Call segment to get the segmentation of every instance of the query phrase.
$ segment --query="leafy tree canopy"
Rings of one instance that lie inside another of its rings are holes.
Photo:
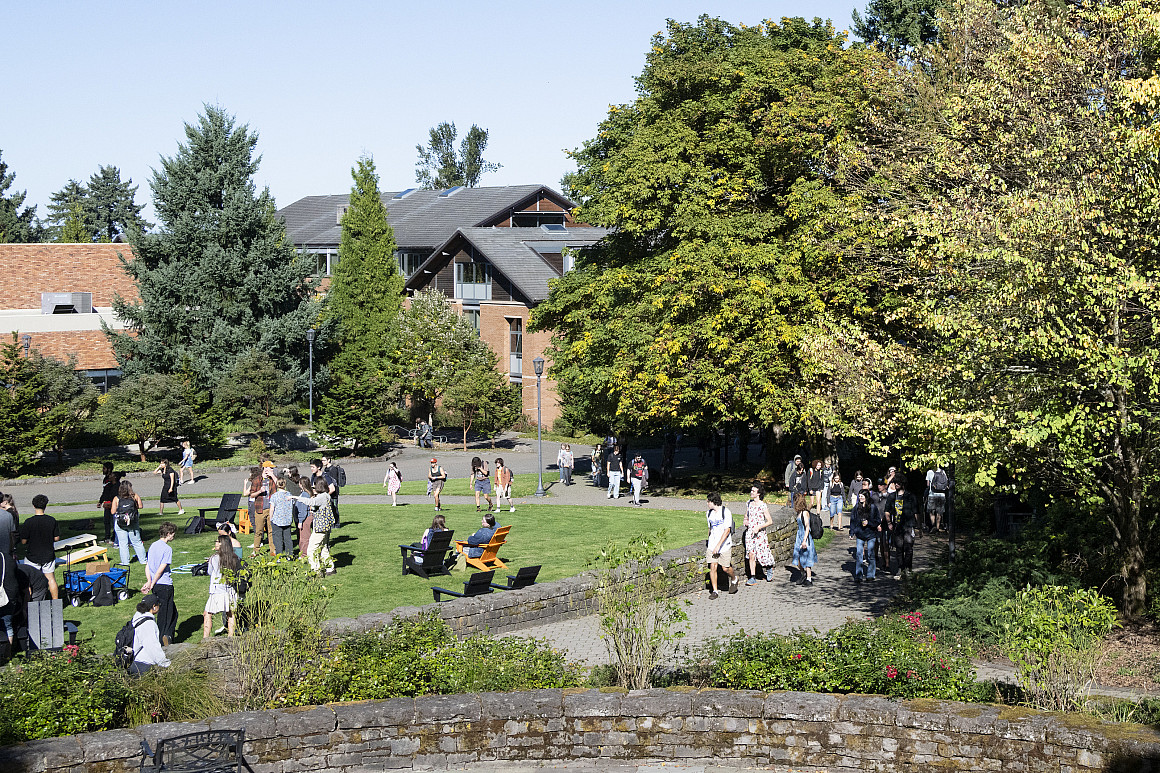
[[[416,168],[416,181],[423,187],[429,189],[443,189],[456,186],[477,187],[483,174],[496,171],[501,168],[500,164],[486,161],[482,158],[488,142],[488,131],[473,124],[462,141],[457,152],[455,146],[457,131],[455,124],[444,122],[431,129],[428,146],[416,145],[419,158]]]
[[[26,191],[14,191],[6,193],[13,184],[16,176],[14,172],[9,173],[7,164],[0,158],[0,243],[27,243],[40,241],[43,235],[42,229],[36,217],[36,206],[23,207],[27,195]]]
[[[99,429],[119,437],[122,441],[137,443],[141,461],[147,461],[146,452],[165,438],[187,437],[197,431],[198,419],[193,409],[182,397],[183,387],[180,377],[167,374],[144,374],[126,380],[109,391],[102,400],[94,419],[94,425]]]
[[[895,58],[901,58],[921,46],[936,41],[938,34],[937,16],[942,0],[869,0],[863,17],[856,9],[852,12],[853,28],[855,35],[868,44],[875,45]]]
[[[726,420],[806,428],[834,428],[842,416],[813,398],[818,383],[827,383],[838,363],[830,359],[827,343],[836,336],[857,337],[849,322],[863,312],[859,282],[836,251],[822,247],[821,237],[844,229],[851,204],[835,186],[834,171],[842,150],[857,141],[857,128],[866,102],[865,73],[876,54],[863,48],[846,49],[844,36],[819,20],[785,19],[755,27],[738,27],[703,15],[696,24],[669,23],[665,33],[655,36],[632,104],[613,106],[594,137],[573,153],[579,169],[568,181],[581,202],[579,219],[617,231],[601,247],[580,257],[577,268],[554,282],[549,299],[534,311],[533,328],[555,331],[552,372],[564,399],[594,430],[634,430],[667,425],[716,426]]]
[[[134,260],[124,262],[126,272],[136,283],[141,301],[132,304],[118,297],[113,305],[117,314],[129,324],[128,332],[107,331],[122,368],[128,376],[145,373],[171,373],[184,361],[202,388],[211,388],[228,372],[239,354],[254,350],[268,354],[284,372],[304,386],[307,354],[305,331],[318,319],[318,305],[313,299],[312,263],[289,243],[268,190],[257,192],[253,179],[260,160],[253,155],[258,137],[220,108],[208,106],[195,124],[185,126],[186,142],[153,173],[152,188],[160,225],[154,233],[130,231]]]
[[[1132,616],[1143,612],[1146,592],[1145,554],[1153,543],[1160,506],[1160,365],[1156,358],[1160,296],[1154,291],[1160,266],[1160,136],[1157,132],[1160,86],[1157,58],[1160,24],[1148,3],[1069,4],[1040,0],[1001,7],[987,0],[967,0],[946,10],[938,45],[917,51],[918,68],[880,70],[875,79],[879,95],[868,115],[868,154],[854,157],[855,179],[871,204],[864,217],[880,229],[870,252],[876,270],[895,279],[880,299],[880,337],[889,353],[898,427],[908,431],[904,445],[917,455],[970,460],[982,484],[994,484],[1001,468],[1019,480],[1107,518],[1119,574],[1122,610]]]
[[[228,375],[219,383],[215,397],[221,410],[244,430],[260,433],[271,433],[286,428],[294,418],[295,381],[281,370],[269,356],[262,352],[253,350],[236,359]]]

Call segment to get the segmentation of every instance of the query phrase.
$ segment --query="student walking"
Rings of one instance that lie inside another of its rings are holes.
[[[401,473],[395,462],[391,461],[389,465],[382,485],[388,489],[388,493],[392,499],[392,506],[397,506],[397,495],[401,487],[402,478]]]
[[[122,479],[116,494],[112,499],[111,506],[115,516],[114,528],[120,557],[120,563],[127,566],[131,560],[131,546],[136,552],[139,563],[146,564],[147,554],[142,539],[139,520],[142,500],[134,490],[130,481]]]
[[[723,503],[719,493],[714,491],[707,495],[708,508],[706,516],[709,533],[706,549],[706,555],[711,589],[709,599],[714,600],[718,598],[718,565],[726,573],[729,583],[728,592],[732,594],[737,592],[738,580],[731,565],[732,555],[732,533],[734,525],[732,513]]]
[[[233,612],[237,604],[237,593],[231,582],[241,570],[241,562],[234,550],[229,536],[220,535],[215,546],[215,553],[208,559],[209,589],[208,597],[203,613],[203,638],[210,638],[214,614],[222,614],[226,623],[227,635],[231,637],[235,635],[235,620]]]
[[[486,510],[490,512],[492,508],[490,471],[486,462],[477,457],[473,457],[471,461],[471,476],[477,511],[480,511],[480,496],[483,495],[487,504]]]
[[[509,512],[515,512],[515,507],[511,495],[511,488],[513,477],[511,469],[506,466],[502,458],[495,458],[495,465],[496,491],[496,503],[495,512],[499,513],[502,509],[502,499],[507,498],[510,507]]]
[[[771,581],[775,560],[768,542],[768,528],[772,526],[772,520],[767,504],[763,501],[766,493],[763,484],[755,483],[750,490],[750,496],[743,525],[745,529],[744,543],[749,564],[749,576],[745,585],[753,585],[757,583],[759,565],[763,568],[766,581]]]
[[[189,472],[189,484],[193,484],[196,478],[193,467],[196,456],[196,452],[191,445],[189,440],[182,442],[183,451],[180,466],[181,467],[180,474],[179,483],[185,484],[185,473]]]
[[[429,471],[427,476],[428,482],[428,493],[434,497],[434,509],[438,511],[442,510],[441,505],[440,496],[447,479],[446,471],[439,465],[436,458],[431,458]]]
[[[159,503],[159,512],[163,517],[165,513],[165,505],[175,503],[179,508],[178,515],[183,515],[185,511],[181,504],[178,493],[179,477],[177,471],[172,468],[168,459],[163,459],[153,473],[162,476],[163,483]]]

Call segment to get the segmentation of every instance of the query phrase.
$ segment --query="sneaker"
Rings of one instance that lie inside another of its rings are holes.
[[[855,575],[854,580],[856,584],[860,584],[864,581],[861,575]]]
[[[807,578],[802,584],[806,587],[812,587],[813,583],[812,579]]]
[[[718,593],[714,591],[710,593],[708,598],[711,600],[715,600],[719,597]]]
[[[766,582],[773,582],[773,571],[772,567],[765,570],[765,578]]]
[[[180,509],[178,512],[178,515],[183,515],[185,514],[185,510],[184,509]]]
[[[752,586],[757,584],[757,580],[756,577],[750,577],[745,583],[746,586]]]
[[[875,581],[877,577],[873,576],[868,576],[867,578],[866,576],[866,581],[871,582]]]
[[[515,508],[513,505],[511,508],[510,506],[509,512],[515,513]]]
[[[227,631],[227,626],[222,626],[214,630],[212,636],[218,636]]]
[[[737,594],[739,586],[739,582],[736,578],[732,578],[730,582],[730,587],[728,592],[731,594]]]

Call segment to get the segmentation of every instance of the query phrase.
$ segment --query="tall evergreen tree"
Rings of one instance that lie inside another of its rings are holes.
[[[114,311],[129,324],[125,332],[106,330],[126,377],[147,373],[174,373],[183,362],[202,388],[211,388],[230,370],[236,357],[253,349],[267,354],[304,388],[307,350],[305,332],[318,317],[318,306],[313,300],[312,261],[297,253],[287,239],[268,189],[257,193],[253,179],[260,160],[253,156],[258,137],[221,108],[208,106],[195,124],[185,126],[186,142],[153,174],[152,189],[160,225],[155,233],[130,232],[134,260],[123,260],[125,271],[137,283],[138,303],[115,298]]]
[[[869,45],[874,45],[897,59],[902,59],[922,45],[934,42],[938,36],[937,16],[942,0],[869,0],[863,17],[856,9],[852,12],[853,30],[856,35]]]
[[[8,173],[7,166],[2,159],[2,151],[0,151],[0,243],[19,243],[38,242],[42,237],[43,231],[36,217],[36,206],[22,207],[27,195],[26,191],[5,193],[14,183],[16,173]]]
[[[331,385],[320,402],[319,427],[324,433],[355,441],[356,445],[371,442],[378,431],[377,417],[382,416],[384,401],[389,399],[397,369],[394,354],[398,349],[399,318],[404,284],[394,257],[396,245],[379,192],[378,179],[373,159],[364,156],[352,170],[353,183],[349,208],[343,217],[339,257],[327,298],[325,316],[335,324],[334,353],[330,366]]]
[[[111,241],[119,234],[129,235],[132,229],[144,229],[150,225],[140,215],[145,206],[134,203],[138,187],[132,184],[132,179],[122,181],[117,166],[101,166],[90,178],[87,188],[87,211],[88,221],[98,241]]]
[[[455,186],[476,187],[483,174],[498,170],[502,165],[482,159],[488,142],[488,130],[473,125],[464,138],[457,153],[455,147],[457,131],[454,123],[443,122],[430,130],[429,146],[416,145],[419,160],[416,166],[416,180],[423,187],[429,189],[442,189]]]
[[[91,242],[92,238],[90,230],[86,227],[84,213],[82,205],[79,201],[74,201],[71,206],[69,214],[62,227],[56,240],[61,243],[84,243]]]
[[[88,191],[85,186],[74,179],[70,179],[62,189],[51,194],[47,209],[47,215],[44,221],[48,238],[56,242],[75,241],[89,241],[89,238],[67,240],[63,238],[62,232],[70,219],[74,219],[74,210],[78,205],[81,209],[81,224],[85,231],[90,232],[90,237],[92,230],[85,213],[88,197]]]

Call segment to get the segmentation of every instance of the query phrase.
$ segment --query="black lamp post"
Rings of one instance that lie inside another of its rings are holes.
[[[313,427],[313,343],[315,338],[316,332],[313,328],[306,330],[306,336],[309,347],[309,422]]]
[[[537,356],[533,361],[534,370],[537,380],[537,430],[538,452],[538,487],[535,493],[535,497],[544,497],[546,494],[543,483],[542,424],[541,385],[545,360],[541,357]]]

